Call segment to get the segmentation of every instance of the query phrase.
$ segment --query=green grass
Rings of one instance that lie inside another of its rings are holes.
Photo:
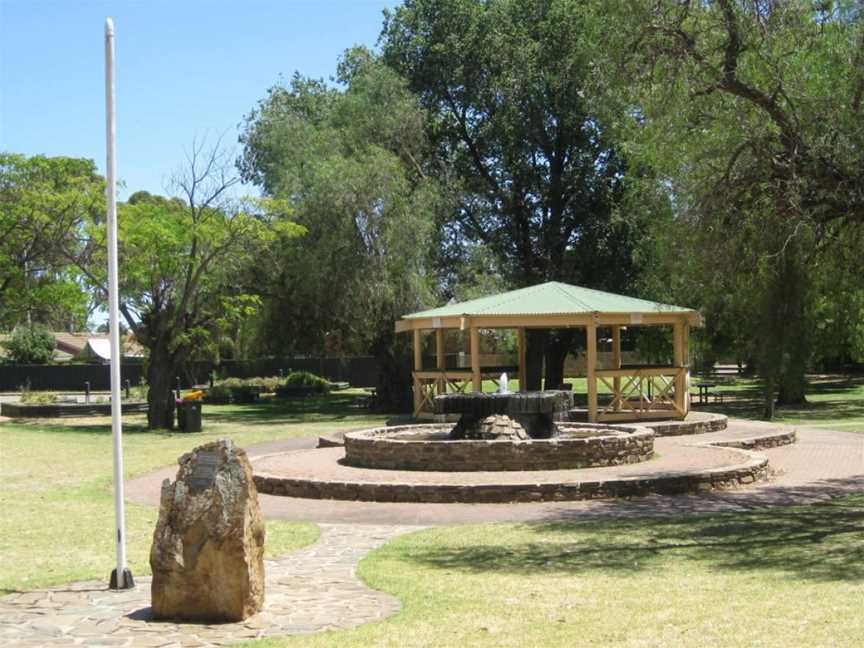
[[[776,408],[775,417],[778,422],[793,425],[799,425],[864,433],[864,376],[817,375],[808,377],[807,404],[803,406],[784,406]],[[759,419],[762,415],[761,386],[759,380],[736,378],[726,383],[719,384],[713,391],[723,391],[725,403],[719,405],[712,399],[710,405],[705,409],[743,418]],[[701,378],[694,376],[692,382],[694,386]]]
[[[397,538],[361,561],[360,575],[370,586],[392,593],[403,602],[403,611],[385,621],[342,632],[249,643],[249,648],[382,646],[561,647],[580,646],[675,647],[704,646],[718,647],[859,646],[864,632],[864,496],[855,496],[826,504],[697,517],[438,528]]]
[[[0,495],[0,523],[0,593],[35,588],[85,579],[107,579],[113,560],[112,452],[110,418],[17,421],[0,425],[0,469],[4,483]],[[127,478],[175,463],[178,457],[196,446],[226,436],[241,446],[276,439],[316,436],[325,431],[381,423],[384,419],[355,407],[358,392],[343,392],[327,397],[233,406],[204,405],[204,433],[196,434],[146,432],[143,416],[124,416],[124,458]],[[129,563],[134,575],[149,574],[148,554],[157,515],[156,508],[127,505],[127,531]],[[318,532],[314,524],[268,523],[268,555],[277,555],[314,541]]]

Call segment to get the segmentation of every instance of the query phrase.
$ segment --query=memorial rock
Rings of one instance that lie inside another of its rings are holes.
[[[176,482],[163,481],[159,517],[149,558],[153,575],[151,593],[153,614],[155,618],[213,622],[234,622],[242,620],[260,611],[264,597],[264,575],[263,560],[265,532],[249,461],[244,451],[228,440],[221,440],[198,447],[180,458]]]

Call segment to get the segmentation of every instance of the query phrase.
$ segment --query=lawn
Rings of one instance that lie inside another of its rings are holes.
[[[8,422],[0,425],[0,470],[4,482],[0,496],[2,530],[0,538],[0,594],[87,579],[106,579],[113,565],[113,504],[111,488],[112,462],[110,418],[32,420],[28,422]],[[359,395],[351,391],[323,398],[244,405],[204,405],[205,432],[197,434],[145,432],[144,416],[124,416],[124,451],[126,476],[135,476],[175,462],[177,458],[197,445],[228,436],[241,446],[276,439],[311,436],[335,429],[382,423],[383,419],[353,406]],[[157,515],[156,508],[127,505],[127,528],[129,563],[134,575],[149,574],[148,554]],[[276,555],[313,541],[318,535],[314,524],[268,523],[268,555]]]
[[[814,375],[808,379],[807,404],[803,406],[784,406],[776,408],[776,420],[781,423],[864,433],[864,376]],[[760,382],[752,379],[734,378],[725,384],[720,385],[714,390],[723,392],[725,401],[722,405],[712,401],[706,409],[737,417],[757,419],[761,417],[762,410]],[[697,377],[693,377],[693,385],[701,380]]]
[[[542,647],[603,646],[639,647],[720,646],[859,646],[864,632],[864,497],[856,496],[824,504],[699,517],[436,528],[398,537],[362,561],[359,574],[370,586],[395,594],[405,608],[389,620],[342,632],[245,644],[250,648],[400,646]]]

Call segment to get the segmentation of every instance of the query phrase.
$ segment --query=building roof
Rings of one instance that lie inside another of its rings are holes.
[[[76,355],[76,359],[83,360],[93,360],[106,362],[110,362],[111,354],[110,340],[106,338],[89,338],[82,350]]]
[[[54,362],[66,362],[74,359],[85,360],[110,361],[109,334],[82,332],[51,332],[55,339]],[[121,336],[122,355],[127,358],[142,358],[146,356],[146,351],[130,333]],[[0,357],[8,357],[8,353],[1,343],[11,338],[11,334],[0,334]]]
[[[693,313],[693,309],[650,301],[557,282],[549,282],[459,303],[449,304],[438,308],[405,315],[402,319],[442,318],[447,317],[568,315],[599,313]]]

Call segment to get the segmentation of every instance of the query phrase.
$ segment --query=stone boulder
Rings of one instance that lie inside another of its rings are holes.
[[[153,575],[151,593],[154,618],[210,622],[238,622],[261,610],[264,598],[264,567],[263,562],[265,527],[260,511],[250,463],[245,452],[228,440],[221,440],[198,447],[180,458],[176,482],[165,480],[162,486],[160,510],[150,555],[150,563]]]

